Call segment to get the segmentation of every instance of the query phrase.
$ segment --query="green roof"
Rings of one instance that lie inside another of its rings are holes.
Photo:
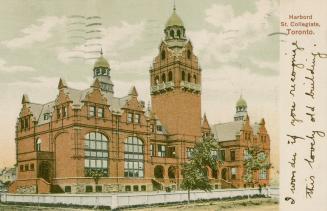
[[[95,69],[97,67],[105,67],[109,68],[110,67],[108,61],[101,55],[96,61],[94,65]]]
[[[246,107],[247,105],[246,101],[241,97],[243,96],[240,96],[240,97],[236,104],[237,107]]]
[[[179,16],[177,14],[175,8],[172,14],[168,20],[166,24],[166,27],[173,26],[184,26],[183,22]]]

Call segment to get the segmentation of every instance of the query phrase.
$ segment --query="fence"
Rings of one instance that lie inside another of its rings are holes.
[[[40,205],[52,205],[56,204],[76,206],[99,206],[115,208],[133,206],[139,205],[160,204],[178,202],[187,201],[188,197],[188,193],[185,191],[179,191],[177,192],[172,192],[168,193],[164,192],[151,192],[127,193],[105,194],[8,194],[10,193],[1,194],[0,201],[3,203],[22,203]],[[192,200],[224,199],[225,198],[236,197],[253,196],[261,193],[257,189],[221,189],[219,190],[214,190],[210,192],[198,191],[191,191],[190,195]],[[261,194],[272,197],[278,198],[278,188],[271,188],[267,189],[263,189]]]

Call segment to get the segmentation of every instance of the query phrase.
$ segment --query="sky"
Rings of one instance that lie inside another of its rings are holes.
[[[159,45],[164,36],[163,31],[165,24],[173,10],[173,1],[165,0],[88,0],[84,1],[76,0],[39,1],[35,0],[20,1],[16,0],[6,1],[0,0],[0,69],[0,129],[0,168],[15,164],[15,125],[21,106],[21,98],[24,93],[28,94],[31,102],[44,103],[51,101],[57,96],[59,78],[64,78],[70,87],[84,89],[90,86],[93,74],[92,69],[95,57],[102,46],[104,55],[110,63],[112,79],[116,96],[124,96],[134,84],[137,88],[140,100],[150,101],[149,71],[153,58],[157,55]],[[278,0],[204,0],[200,1],[176,0],[177,13],[183,20],[186,30],[186,36],[191,40],[202,70],[202,113],[206,113],[210,124],[232,121],[235,110],[235,104],[241,94],[248,104],[248,111],[251,123],[258,122],[264,117],[272,142],[271,146],[273,167],[278,168],[279,146],[278,91],[279,83],[279,37],[268,35],[279,30]]]

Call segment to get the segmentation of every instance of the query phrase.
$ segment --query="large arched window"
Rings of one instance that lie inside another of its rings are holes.
[[[125,156],[124,175],[126,177],[144,177],[144,149],[142,140],[140,138],[133,136],[135,137],[128,137],[125,141]]]
[[[90,176],[92,173],[92,171],[100,171],[101,176],[107,176],[108,174],[108,139],[103,134],[96,132],[92,132],[85,135],[85,143],[84,147],[85,157],[85,172],[86,176]]]

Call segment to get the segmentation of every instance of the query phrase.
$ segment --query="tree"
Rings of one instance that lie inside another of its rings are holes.
[[[245,169],[244,180],[247,184],[254,184],[253,171],[263,169],[267,170],[271,168],[271,165],[268,158],[262,150],[261,152],[258,148],[254,147],[255,148],[250,148],[247,150],[247,154],[245,155],[244,164]]]
[[[92,177],[94,180],[96,185],[97,184],[98,184],[99,179],[104,176],[105,176],[105,174],[103,170],[101,169],[89,169],[87,172],[88,176]]]
[[[207,138],[203,138],[200,142],[196,144],[192,153],[191,154],[191,158],[189,162],[183,165],[183,180],[181,186],[184,190],[185,188],[188,192],[188,202],[190,202],[190,191],[193,190],[198,189],[206,191],[211,191],[212,187],[209,181],[207,174],[207,167],[209,167],[216,172],[217,168],[217,153],[219,148],[218,143],[213,137],[209,137]]]

